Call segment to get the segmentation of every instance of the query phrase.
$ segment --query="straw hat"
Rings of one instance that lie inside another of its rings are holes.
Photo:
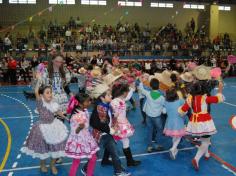
[[[91,72],[92,77],[98,77],[102,75],[101,70],[98,66],[97,68],[95,67]]]
[[[117,69],[115,70],[111,73],[107,75],[103,78],[103,81],[108,85],[110,85],[118,79],[123,76],[122,72],[119,70]]]
[[[95,98],[95,99],[102,95],[104,93],[109,90],[109,86],[107,84],[101,83],[103,84],[99,84],[94,87],[89,91],[90,93],[91,98]]]
[[[184,72],[186,73],[180,75],[180,77],[183,81],[188,82],[188,83],[193,82],[194,78],[192,74],[193,73],[188,72]]]
[[[207,67],[203,65],[199,65],[201,66],[197,66],[193,71],[194,76],[199,80],[207,80],[211,79],[210,69],[211,71],[210,67]]]
[[[170,78],[171,74],[171,72],[167,70],[166,70],[161,73],[155,73],[155,77],[162,83],[169,87],[170,87],[174,84],[173,83]]]
[[[80,75],[81,74],[85,74],[87,70],[83,67],[82,66],[79,70]]]
[[[176,74],[174,75],[179,76],[180,74],[180,73],[176,71],[172,71],[172,74]]]

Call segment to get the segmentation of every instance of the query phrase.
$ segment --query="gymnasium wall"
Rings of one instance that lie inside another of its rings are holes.
[[[231,11],[230,12],[220,11],[220,13],[219,18],[220,16],[219,23],[219,33],[223,33],[226,32],[230,34],[234,40],[235,42],[236,40],[236,5],[231,7]]]
[[[177,2],[174,4],[174,8],[150,8],[150,1],[143,1],[144,3],[143,7],[117,7],[117,0],[107,0],[108,3],[107,6],[94,6],[80,5],[77,0],[77,5],[58,5],[54,7],[52,12],[45,12],[42,16],[34,18],[31,23],[27,21],[24,25],[21,25],[14,30],[23,33],[27,32],[30,25],[33,25],[34,30],[38,30],[43,23],[47,23],[51,20],[56,20],[60,23],[66,23],[71,16],[75,17],[80,16],[81,20],[85,22],[90,21],[95,18],[97,23],[104,24],[108,24],[115,25],[123,14],[122,22],[130,22],[132,23],[137,22],[143,27],[148,21],[151,27],[159,27],[168,23],[168,22],[175,23],[179,29],[184,30],[186,25],[186,23],[190,21],[193,16],[198,26],[205,25],[208,27],[209,21],[209,6],[206,6],[206,10],[197,10],[183,9],[183,3]],[[15,5],[4,3],[0,5],[0,23],[2,26],[11,25],[16,23],[50,6],[48,3],[48,0],[38,0],[37,5]],[[220,33],[228,31],[234,35],[236,40],[236,17],[235,6],[231,12],[224,12],[220,13]],[[104,12],[110,12],[106,15],[104,15]],[[114,9],[112,12],[110,11],[113,7]]]

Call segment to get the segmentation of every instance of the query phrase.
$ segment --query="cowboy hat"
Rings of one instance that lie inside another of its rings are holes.
[[[180,73],[176,71],[172,71],[172,74],[176,74],[174,75],[179,76],[180,74]]]
[[[103,78],[103,81],[108,85],[110,85],[118,79],[123,76],[122,72],[119,70],[117,69],[115,70],[111,73],[107,75]]]
[[[109,90],[109,86],[107,84],[101,83],[103,84],[99,84],[94,87],[90,90],[90,94],[91,98],[95,98],[96,99],[108,90]]]
[[[94,68],[91,72],[92,77],[98,77],[102,75],[101,70],[99,67],[98,68]]]
[[[210,67],[207,67],[203,65],[199,65],[201,66],[197,66],[193,71],[194,76],[199,80],[210,80],[211,78],[210,69],[211,71]]]
[[[173,83],[171,80],[170,75],[171,77],[171,72],[167,70],[166,70],[161,73],[155,73],[155,77],[163,84],[169,87],[170,87],[174,84]]]
[[[193,73],[187,72],[186,72],[182,74],[181,73],[180,77],[183,81],[188,82],[188,83],[193,82],[194,78],[192,74]]]
[[[79,73],[82,74],[86,73],[87,70],[83,67],[82,66],[79,70]]]

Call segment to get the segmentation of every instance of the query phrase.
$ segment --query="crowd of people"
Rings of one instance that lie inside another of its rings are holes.
[[[190,60],[183,59],[177,59],[173,56],[169,59],[164,59],[142,60],[133,60],[129,61],[120,59],[120,57],[116,51],[111,55],[110,53],[102,52],[98,54],[90,56],[81,56],[80,52],[72,53],[69,52],[64,55],[65,59],[65,64],[68,69],[72,72],[78,72],[78,67],[89,65],[93,65],[102,66],[106,60],[112,60],[115,67],[121,63],[134,64],[139,64],[143,71],[150,73],[160,72],[166,69],[178,70],[180,72],[186,70],[187,65]],[[0,78],[2,83],[7,84],[11,83],[12,84],[22,83],[23,80],[25,84],[26,83],[30,83],[35,73],[35,70],[40,63],[47,63],[47,60],[43,59],[43,57],[40,58],[35,55],[29,58],[27,57],[26,52],[15,58],[9,53],[1,59],[0,64]],[[214,52],[210,56],[194,57],[191,60],[199,65],[203,64],[207,66],[214,67],[220,67],[224,72],[227,68],[227,76],[235,76],[236,74],[235,64],[231,64],[230,67],[226,56],[222,56],[221,52]],[[72,80],[76,81],[75,79]]]
[[[162,71],[156,72],[150,72],[147,70],[143,70],[141,65],[137,63],[129,65],[119,63],[119,59],[115,58],[111,59],[107,58],[99,65],[95,63],[83,65],[83,63],[78,63],[77,71],[71,73],[63,64],[64,56],[56,53],[51,53],[53,54],[47,66],[43,64],[39,64],[35,72],[34,78],[36,82],[33,88],[36,98],[37,110],[39,114],[39,120],[34,125],[24,146],[21,150],[24,153],[40,160],[40,168],[41,172],[48,172],[45,160],[51,158],[50,169],[55,176],[58,172],[55,163],[63,157],[68,157],[73,159],[69,174],[71,176],[75,176],[80,164],[81,159],[87,158],[88,162],[82,168],[81,172],[85,175],[92,176],[96,165],[97,151],[104,148],[104,152],[101,163],[103,166],[112,165],[113,167],[115,176],[127,176],[131,175],[120,162],[117,142],[121,141],[123,150],[127,163],[127,167],[140,165],[141,161],[134,160],[132,152],[133,143],[129,140],[135,134],[135,129],[133,125],[129,120],[127,116],[127,102],[131,101],[134,109],[136,106],[133,96],[137,90],[140,103],[140,108],[143,119],[142,123],[147,125],[147,142],[147,152],[152,152],[164,150],[161,140],[163,133],[167,136],[172,138],[172,146],[169,150],[170,158],[175,160],[179,151],[178,145],[183,137],[190,136],[198,138],[200,142],[195,156],[191,162],[194,169],[198,171],[200,167],[200,160],[203,156],[208,160],[210,156],[208,150],[211,143],[210,138],[217,132],[211,115],[210,103],[221,103],[224,99],[222,92],[223,86],[221,69],[216,67],[209,67],[202,65],[198,65],[194,62],[189,62],[184,70],[180,71],[171,66]],[[72,77],[78,78],[78,92],[71,92],[69,84]],[[215,95],[211,95],[212,91],[217,86],[219,92]],[[64,124],[68,121],[70,124],[70,133]],[[88,108],[92,109],[92,114],[88,113]],[[31,93],[27,92],[26,97]],[[154,139],[156,143],[151,142]]]
[[[185,31],[179,30],[176,25],[170,23],[158,29],[151,27],[148,22],[145,26],[141,26],[137,23],[132,24],[127,22],[125,23],[118,22],[116,26],[106,25],[101,25],[96,23],[92,23],[87,25],[81,21],[78,16],[76,20],[71,17],[68,23],[64,25],[59,24],[56,19],[53,23],[52,21],[46,26],[44,24],[38,32],[34,31],[31,26],[29,29],[28,35],[24,36],[19,33],[13,38],[10,32],[6,34],[4,38],[0,39],[0,50],[7,52],[10,48],[27,49],[31,43],[34,49],[51,48],[63,49],[65,51],[89,51],[102,50],[119,52],[120,55],[143,55],[147,52],[150,52],[154,55],[165,55],[168,51],[176,55],[184,56],[193,55],[199,56],[203,52],[207,50],[219,51],[223,49],[232,49],[233,47],[229,34],[226,33],[223,35],[216,36],[214,40],[210,41],[207,34],[205,25],[196,29],[194,19],[187,23]]]

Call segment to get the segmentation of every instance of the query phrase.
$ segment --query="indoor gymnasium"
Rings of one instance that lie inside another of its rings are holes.
[[[47,176],[51,175],[66,176],[229,176],[236,175],[236,50],[236,0],[178,0],[174,1],[168,0],[0,0],[0,176]]]

